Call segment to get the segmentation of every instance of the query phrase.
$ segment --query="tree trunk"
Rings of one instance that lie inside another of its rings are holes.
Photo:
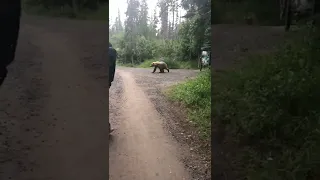
[[[131,56],[131,62],[133,66],[134,64],[134,59],[132,54]]]
[[[292,19],[292,5],[291,7],[292,1],[290,0],[286,0],[285,9],[286,16],[285,23],[285,30],[286,32],[289,31],[291,25]]]
[[[191,62],[191,50],[190,48],[189,55],[189,59]],[[191,45],[191,42],[190,43]]]
[[[175,17],[174,14],[175,16],[175,3],[172,8],[172,14],[173,12],[172,19],[172,26],[171,35],[171,39],[173,39],[174,29],[174,28],[175,22],[174,24],[175,20],[174,21]]]
[[[199,54],[198,57],[198,68],[202,67],[201,66],[201,54]]]
[[[279,2],[280,10],[280,20],[283,20],[284,18],[285,4],[285,0],[281,0],[279,1],[280,3]]]
[[[72,0],[73,11],[74,15],[78,14],[78,7],[77,0]]]
[[[316,0],[313,0],[312,5],[312,16],[314,17],[316,14]],[[317,23],[315,22],[316,20],[316,18],[313,18],[312,23],[314,25]]]

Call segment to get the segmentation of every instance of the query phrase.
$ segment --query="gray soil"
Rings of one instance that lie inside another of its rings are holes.
[[[169,74],[151,73],[152,69],[117,68],[115,80],[108,96],[108,90],[106,62],[107,38],[107,24],[103,22],[85,21],[76,21],[29,16],[23,15],[16,59],[9,69],[9,76],[0,90],[0,179],[31,180],[68,180],[72,179],[83,180],[91,179],[96,180],[108,179],[121,180],[141,179],[177,180],[210,179],[210,158],[203,158],[196,143],[192,144],[192,132],[185,132],[179,122],[187,122],[185,114],[180,108],[167,101],[162,94],[162,89],[173,84],[195,76],[198,71],[188,70],[171,70]],[[116,129],[110,138],[107,130],[109,111],[111,125]],[[108,110],[109,96],[110,101]]]

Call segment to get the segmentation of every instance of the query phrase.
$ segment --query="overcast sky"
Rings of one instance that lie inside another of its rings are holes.
[[[125,13],[127,9],[127,0],[110,0],[109,3],[109,17],[111,21],[109,24],[113,24],[116,17],[117,17],[118,13],[118,9],[120,10],[120,14],[122,23],[124,23],[125,18]],[[154,8],[156,7],[158,0],[147,0],[149,10],[149,18],[154,12]],[[182,9],[180,9],[181,15],[184,15],[185,13],[186,12]],[[156,12],[159,13],[159,12],[160,11]]]

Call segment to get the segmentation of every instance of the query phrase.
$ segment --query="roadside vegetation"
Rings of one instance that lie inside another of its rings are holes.
[[[263,179],[278,180],[282,179],[303,180],[319,178],[320,156],[320,125],[319,121],[320,109],[320,60],[320,31],[314,27],[309,27],[292,34],[292,38],[276,52],[268,55],[254,55],[240,68],[232,71],[216,72],[213,76],[214,87],[213,92],[213,113],[214,125],[224,129],[226,135],[225,140],[229,149],[226,150],[232,158],[233,164],[242,178],[258,180]]]
[[[194,123],[199,130],[201,137],[205,140],[209,140],[211,136],[211,70],[206,70],[202,72],[194,79],[187,80],[187,81],[172,87],[165,93],[171,100],[175,101],[180,102],[187,108],[188,114],[188,119],[193,123]]]
[[[288,32],[285,44],[280,44],[276,52],[249,55],[241,65],[231,70],[217,71],[212,75],[213,81],[212,97],[213,107],[213,129],[223,135],[221,145],[224,152],[224,156],[228,161],[230,170],[238,179],[259,180],[312,180],[319,179],[320,157],[320,125],[319,121],[320,113],[320,60],[320,33],[319,28],[310,24],[301,23],[294,32]],[[255,25],[278,25],[281,21],[275,18],[281,12],[276,12],[277,5],[271,3],[267,4],[268,1],[257,1],[257,4],[250,0],[237,2],[243,5],[233,9],[226,6],[232,7],[232,3],[223,7],[227,11],[220,16],[219,22],[246,23],[243,19],[235,18],[246,12],[255,18]],[[263,14],[265,8],[276,11]],[[252,7],[256,7],[256,11],[252,8],[248,11]],[[262,12],[257,12],[260,8]]]

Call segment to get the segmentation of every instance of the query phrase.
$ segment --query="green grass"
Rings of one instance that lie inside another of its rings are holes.
[[[230,160],[241,178],[251,180],[311,180],[319,178],[320,162],[320,92],[320,32],[312,30],[295,33],[296,37],[286,44],[277,53],[266,55],[256,55],[249,58],[248,62],[238,69],[213,74],[213,117],[215,126],[223,127],[226,134],[225,141],[232,148],[228,149]]]
[[[130,67],[136,67],[136,65],[133,65],[130,63],[125,64],[121,63],[117,63],[117,66]]]
[[[191,79],[187,81],[172,87],[165,93],[171,100],[179,102],[186,106],[188,111],[188,119],[195,123],[201,133],[201,137],[205,139],[209,139],[211,131],[211,74],[209,70],[200,73],[195,79]]]
[[[96,20],[102,20],[107,21],[108,19],[109,8],[107,4],[103,5],[100,6],[98,10],[93,11],[93,10],[86,9],[82,9],[78,14],[74,14],[74,13],[71,7],[67,6],[65,6],[62,10],[61,8],[57,8],[47,9],[42,6],[33,6],[25,5],[24,3],[23,7],[24,11],[28,14],[44,16],[55,17],[64,17],[77,19]]]
[[[175,61],[168,59],[163,60],[166,62],[170,70],[171,69],[197,69],[197,62],[193,61],[192,62],[190,61],[185,62],[183,61]],[[160,61],[157,59],[150,59],[152,60],[147,60],[142,63],[138,65],[133,66],[135,67],[144,68],[150,68],[150,64],[155,61]]]

